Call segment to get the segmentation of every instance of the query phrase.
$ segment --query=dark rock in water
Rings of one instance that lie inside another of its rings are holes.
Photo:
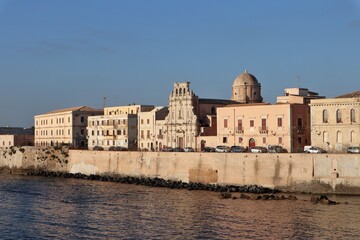
[[[262,196],[258,195],[260,196],[256,196],[255,199],[256,200],[261,200],[262,198]]]
[[[275,195],[271,194],[269,197],[270,200],[275,200],[276,199]]]
[[[265,200],[269,200],[269,195],[262,195],[262,199]]]
[[[248,200],[252,198],[250,195],[245,194],[241,193],[240,195],[240,199],[248,199]]]
[[[287,198],[283,195],[281,195],[281,200],[285,200]]]
[[[227,192],[222,192],[224,193],[220,193],[219,198],[222,199],[228,199],[232,197],[232,194]]]
[[[288,199],[291,200],[297,200],[297,197],[295,196],[289,195]]]

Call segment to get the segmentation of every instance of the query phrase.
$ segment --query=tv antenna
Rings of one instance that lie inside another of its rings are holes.
[[[296,78],[296,87],[299,88],[299,84],[300,82],[301,76],[297,75]]]
[[[103,106],[105,110],[106,104],[106,96],[104,96],[103,99]]]

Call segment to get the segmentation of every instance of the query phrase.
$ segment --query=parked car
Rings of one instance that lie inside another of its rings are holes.
[[[175,152],[184,152],[184,149],[179,147],[175,148],[172,150]]]
[[[109,151],[126,151],[129,150],[125,147],[117,146],[111,146],[110,148],[109,146]]]
[[[220,145],[215,148],[215,152],[230,152],[230,147],[226,146]]]
[[[211,147],[205,147],[203,150],[203,152],[215,152],[215,148]]]
[[[250,148],[250,152],[255,153],[264,153],[268,152],[266,147],[259,146],[255,146]]]
[[[191,147],[185,147],[184,150],[184,152],[194,152],[195,150]]]
[[[308,149],[307,147],[305,152],[308,153],[325,153],[327,152],[323,149],[319,147],[310,146]]]
[[[163,147],[162,150],[164,152],[172,152],[175,150],[171,147]]]
[[[94,145],[93,150],[100,151],[104,150],[104,148],[100,146],[95,146]]]
[[[245,148],[241,146],[231,146],[230,148],[230,152],[239,153],[241,153],[246,152],[246,148]]]
[[[284,153],[289,152],[281,146],[277,145],[269,145],[267,150],[268,150],[269,153]]]
[[[351,146],[347,148],[347,153],[360,153],[360,147],[356,146]]]

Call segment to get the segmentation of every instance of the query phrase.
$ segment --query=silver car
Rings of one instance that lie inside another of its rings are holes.
[[[230,152],[230,147],[221,145],[219,147],[218,145],[215,149],[215,152]]]
[[[347,153],[360,153],[360,147],[356,146],[352,146],[347,148]]]

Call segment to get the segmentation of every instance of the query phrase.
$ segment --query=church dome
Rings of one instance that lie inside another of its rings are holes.
[[[257,85],[258,83],[258,79],[257,81],[256,77],[249,73],[245,69],[244,73],[241,74],[236,77],[234,81],[233,86],[253,85]]]

